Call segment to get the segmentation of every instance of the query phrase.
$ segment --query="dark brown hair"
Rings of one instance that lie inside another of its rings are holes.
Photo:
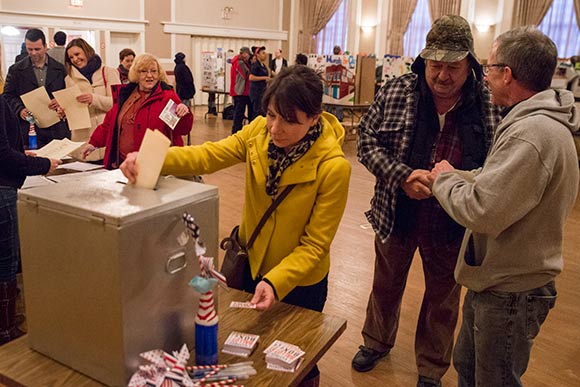
[[[317,73],[312,69],[306,66],[300,65],[294,65],[289,67],[285,68],[275,77],[269,83],[262,100],[262,109],[267,112],[271,101],[274,106],[274,109],[287,121],[291,123],[297,123],[296,110],[304,112],[308,117],[312,117],[322,112],[323,81]]]

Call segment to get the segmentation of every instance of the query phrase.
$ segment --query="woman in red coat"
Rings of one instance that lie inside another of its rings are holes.
[[[193,116],[188,107],[183,104],[173,89],[168,83],[166,74],[155,57],[150,54],[143,54],[136,57],[129,72],[129,83],[121,89],[118,101],[106,115],[104,121],[96,128],[89,141],[84,147],[82,152],[84,158],[97,148],[105,146],[104,166],[109,169],[118,168],[128,154],[139,150],[145,133],[147,129],[158,129],[169,138],[174,146],[183,146],[182,136],[187,135],[192,128]],[[163,121],[159,117],[169,100],[173,100],[177,106],[175,112],[181,118],[173,130]]]

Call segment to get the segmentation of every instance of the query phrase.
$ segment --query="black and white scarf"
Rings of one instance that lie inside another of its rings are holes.
[[[310,127],[305,136],[296,144],[291,147],[287,151],[283,148],[278,147],[270,140],[268,147],[268,161],[269,159],[268,175],[266,181],[266,191],[268,195],[275,196],[278,192],[278,188],[282,173],[291,165],[302,157],[310,149],[313,144],[319,137],[321,133],[321,125],[320,121],[315,125]]]

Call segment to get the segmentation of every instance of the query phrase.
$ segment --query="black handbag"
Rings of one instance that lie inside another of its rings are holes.
[[[244,284],[244,271],[249,257],[247,252],[251,247],[268,218],[276,208],[296,185],[290,185],[279,195],[275,199],[263,215],[251,236],[246,246],[243,246],[239,241],[238,235],[239,229],[239,225],[234,227],[229,237],[224,238],[219,245],[225,252],[221,269],[221,273],[225,276],[228,287],[234,288],[239,290],[243,290]]]

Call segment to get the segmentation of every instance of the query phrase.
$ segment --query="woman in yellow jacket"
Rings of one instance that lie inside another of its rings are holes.
[[[92,125],[88,128],[78,129],[72,131],[72,141],[87,141],[97,126],[102,123],[106,114],[113,107],[113,99],[111,85],[120,85],[119,73],[116,69],[106,66],[102,63],[101,59],[87,42],[81,38],[77,38],[70,41],[65,48],[65,66],[68,74],[65,80],[67,88],[77,85],[82,93],[77,97],[77,101],[88,105]],[[93,153],[91,159],[103,159],[103,151]]]
[[[320,77],[311,69],[305,66],[292,66],[284,70],[271,81],[263,97],[263,107],[268,116],[257,118],[238,132],[220,141],[194,146],[170,148],[161,173],[175,175],[208,174],[241,162],[246,163],[245,198],[239,235],[241,244],[245,244],[273,199],[289,185],[297,184],[269,218],[249,251],[251,275],[245,289],[255,293],[252,301],[259,310],[268,309],[278,300],[315,310],[321,311],[326,300],[330,260],[329,251],[346,205],[351,168],[341,148],[345,133],[344,129],[334,116],[322,111],[323,84]],[[138,172],[135,162],[136,153],[131,153],[120,168],[132,184]],[[309,385],[317,385],[318,369],[306,377]]]

